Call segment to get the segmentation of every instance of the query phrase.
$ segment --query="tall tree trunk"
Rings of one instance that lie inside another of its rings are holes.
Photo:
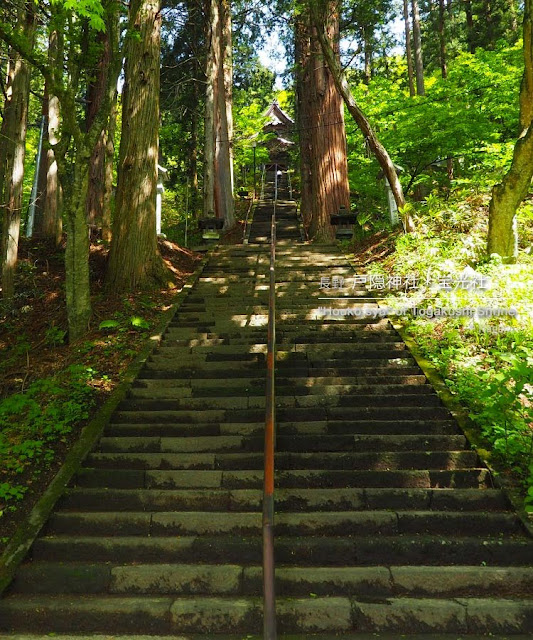
[[[313,215],[314,204],[312,194],[310,158],[311,154],[311,135],[312,117],[310,103],[308,96],[310,78],[309,77],[311,64],[310,51],[310,32],[309,15],[302,14],[296,18],[294,38],[295,46],[296,88],[296,113],[299,147],[300,171],[300,209],[305,230],[309,229]]]
[[[226,113],[229,147],[230,176],[231,180],[231,206],[233,210],[234,177],[233,156],[234,158],[233,147],[234,126],[233,119],[233,52],[231,5],[230,0],[221,0],[222,16],[221,24],[222,28],[222,39],[223,53],[222,70],[224,81],[224,106]]]
[[[210,217],[215,215],[215,152],[216,118],[218,99],[218,82],[217,84],[220,50],[219,37],[220,33],[219,26],[220,17],[218,0],[209,0],[209,15],[207,41],[206,86],[205,111],[205,122],[204,129],[205,133],[204,156],[204,205],[203,209],[204,217]]]
[[[420,26],[420,22],[418,4],[418,0],[411,0],[413,28],[413,37],[415,53],[415,70],[417,95],[425,95],[424,76]]]
[[[394,165],[387,151],[380,142],[365,115],[356,102],[351,91],[341,66],[329,42],[323,26],[321,17],[315,13],[312,18],[317,29],[317,34],[327,63],[338,90],[342,96],[348,110],[359,127],[382,169],[384,174],[390,185],[398,208],[401,212],[405,205],[403,190]],[[404,228],[407,232],[414,231],[414,222],[408,213],[402,213]]]
[[[44,205],[46,197],[47,171],[48,124],[48,88],[45,82],[41,113],[44,125],[43,132],[43,141],[39,161],[39,172],[37,184],[37,189],[35,201],[35,207],[33,227],[33,234],[37,236],[42,236]]]
[[[489,255],[494,253],[499,255],[507,262],[515,261],[518,253],[518,237],[516,213],[518,207],[530,189],[533,172],[533,14],[533,0],[525,0],[523,29],[524,51],[524,72],[521,85],[520,98],[520,136],[515,146],[511,166],[501,183],[494,186],[489,207],[489,225],[487,250]]]
[[[65,221],[65,226],[67,237],[65,256],[66,296],[68,315],[69,341],[74,342],[83,336],[87,331],[91,313],[89,262],[89,238],[86,217],[86,201],[88,185],[88,168],[91,152],[87,145],[81,144],[77,148],[74,162],[73,175],[68,177],[61,171],[65,209],[67,213]]]
[[[110,243],[112,239],[112,218],[111,214],[112,206],[113,184],[113,172],[115,145],[114,141],[117,116],[117,105],[115,100],[110,116],[108,129],[105,135],[105,156],[104,179],[103,207],[102,214],[102,238],[105,242]]]
[[[235,224],[233,190],[233,176],[231,156],[231,139],[233,130],[231,97],[232,81],[231,58],[231,21],[229,0],[220,0],[219,38],[220,46],[220,63],[218,67],[217,116],[217,139],[215,159],[216,176],[215,183],[215,204],[219,217],[224,218],[224,229],[231,229]]]
[[[193,84],[193,103],[190,114],[191,124],[191,137],[189,159],[189,196],[189,209],[192,213],[193,217],[196,218],[198,212],[199,198],[198,163],[199,127],[199,115],[197,106],[199,98],[198,91],[198,85],[196,81]]]
[[[8,170],[7,161],[9,145],[7,143],[11,138],[7,128],[13,127],[9,116],[9,112],[12,93],[13,75],[15,67],[15,58],[11,55],[11,51],[7,47],[7,57],[6,80],[3,90],[4,98],[2,116],[2,121],[0,129],[0,140],[5,141],[0,144],[0,223],[2,226],[0,228],[0,258],[3,254],[3,244],[4,242],[3,227],[4,201]]]
[[[101,133],[92,153],[89,165],[89,179],[86,209],[89,225],[102,226],[104,199],[105,177],[106,145],[106,130]],[[101,50],[98,62],[94,70],[94,77],[89,84],[87,95],[87,131],[90,128],[105,96],[110,62],[110,50],[109,35],[105,32],[98,32],[97,39]]]
[[[300,125],[309,129],[308,146],[308,166],[310,181],[310,207],[309,234],[314,240],[329,242],[334,239],[334,230],[330,222],[330,216],[337,213],[341,205],[349,209],[350,203],[346,143],[342,97],[336,88],[334,79],[322,52],[315,26],[308,15],[305,24],[309,24],[309,53],[305,78],[300,99],[304,106],[303,112],[307,118]],[[320,24],[332,55],[338,62],[339,18],[337,0],[327,0],[320,8]]]
[[[161,25],[160,0],[132,0],[130,4],[129,27],[137,37],[129,37],[126,46],[126,60],[121,139],[119,156],[118,181],[113,233],[107,277],[107,287],[114,291],[129,291],[141,288],[148,288],[162,282],[165,276],[165,269],[157,247],[156,224],[156,199],[159,128],[160,48],[160,35]]]
[[[6,129],[7,139],[7,148],[5,184],[4,196],[2,200],[3,220],[2,283],[2,292],[4,299],[11,300],[14,294],[14,281],[18,255],[18,248],[21,218],[23,187],[25,148],[27,126],[30,82],[30,68],[28,62],[18,53],[14,53],[13,58],[13,69],[12,82],[9,88],[10,93],[4,116],[8,121]],[[33,6],[31,2],[27,2],[21,12],[21,18],[24,35],[29,41],[33,41],[35,30],[35,15]]]
[[[440,65],[442,78],[447,78],[447,70],[446,47],[446,15],[445,0],[439,0],[438,28],[439,38]]]
[[[410,23],[409,18],[408,0],[403,0],[403,12],[405,28],[405,34],[406,54],[408,75],[409,91],[411,97],[415,96],[415,92],[413,68],[411,45]]]
[[[474,25],[472,4],[472,0],[463,0],[464,7],[466,20],[467,30],[467,39],[468,49],[471,54],[474,54],[476,49],[475,42]]]
[[[46,151],[46,187],[43,205],[42,225],[41,230],[43,236],[54,239],[56,246],[60,244],[62,236],[61,197],[58,175],[58,168],[54,148],[59,143],[60,117],[60,109],[59,98],[48,91],[48,114],[47,131],[48,145]],[[62,63],[62,57],[58,40],[60,36],[57,30],[53,30],[49,37],[49,59],[52,65],[57,66]]]
[[[368,85],[372,78],[372,49],[373,31],[372,27],[365,25],[364,30],[363,28],[364,38],[364,83]]]

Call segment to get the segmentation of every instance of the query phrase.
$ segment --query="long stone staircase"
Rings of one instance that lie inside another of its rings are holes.
[[[533,634],[533,541],[448,413],[387,318],[320,318],[317,311],[328,294],[319,288],[322,276],[350,276],[349,266],[334,248],[298,244],[291,238],[277,248],[278,347],[276,368],[277,424],[275,549],[278,627],[283,638],[419,639],[528,638]],[[151,358],[41,534],[0,605],[1,638],[107,638],[242,639],[259,637],[262,628],[261,517],[266,336],[269,252],[268,244],[217,249]],[[357,289],[349,305],[376,305],[364,289]]]

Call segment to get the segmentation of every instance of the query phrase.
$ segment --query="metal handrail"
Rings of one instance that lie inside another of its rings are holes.
[[[243,244],[248,244],[249,230],[249,221],[250,213],[255,203],[255,198],[252,198],[248,207],[245,220],[243,231]]]
[[[263,543],[263,554],[264,640],[276,640],[277,636],[276,621],[275,593],[274,530],[274,461],[275,439],[275,360],[276,350],[275,327],[275,286],[276,202],[275,200],[271,223],[270,276],[267,353],[266,404],[265,427],[263,516],[262,521]]]
[[[261,181],[260,200],[264,200],[265,182],[266,167],[263,163],[261,177]]]

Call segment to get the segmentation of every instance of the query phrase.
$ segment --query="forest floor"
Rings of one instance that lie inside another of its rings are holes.
[[[92,243],[90,257],[93,315],[89,331],[83,339],[73,344],[66,344],[67,328],[64,287],[64,248],[36,239],[21,239],[16,298],[12,307],[0,307],[0,550],[49,484],[81,430],[120,382],[122,375],[160,321],[163,313],[169,308],[189,275],[195,271],[202,256],[166,240],[159,240],[159,249],[168,268],[172,285],[164,288],[121,297],[105,295],[103,287],[108,251],[102,243]]]

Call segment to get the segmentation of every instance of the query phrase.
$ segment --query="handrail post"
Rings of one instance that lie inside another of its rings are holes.
[[[274,208],[271,225],[270,274],[267,362],[266,396],[265,436],[264,459],[264,483],[262,528],[263,534],[263,583],[264,605],[264,640],[277,640],[275,601],[275,574],[274,551],[274,459],[275,437],[275,321],[275,256],[276,228],[275,224],[276,202]]]

